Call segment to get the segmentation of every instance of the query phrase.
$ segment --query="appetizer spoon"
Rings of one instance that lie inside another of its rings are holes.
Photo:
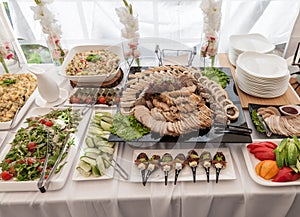
[[[143,152],[141,153],[140,153],[137,157],[135,161],[135,163],[140,171],[141,172],[142,180],[143,185],[145,186],[146,182],[145,181],[145,171],[147,167],[148,161],[149,160],[147,154]]]
[[[175,174],[174,186],[175,184],[176,186],[177,181],[180,171],[184,168],[186,163],[185,162],[186,159],[183,153],[179,153],[179,155],[178,153],[174,160]]]
[[[212,159],[211,153],[207,151],[204,151],[200,156],[200,161],[201,165],[205,170],[207,178],[207,182],[209,182],[209,178],[210,170]]]
[[[216,169],[216,183],[218,183],[219,176],[221,169],[225,168],[226,167],[226,163],[225,159],[226,161],[224,154],[222,152],[218,152],[214,155],[212,163]]]
[[[187,161],[189,165],[192,170],[193,174],[193,181],[195,184],[196,180],[196,169],[199,163],[199,159],[200,157],[196,151],[194,150],[192,150],[188,152]]]
[[[165,185],[167,185],[168,178],[168,174],[169,172],[172,168],[173,157],[168,153],[166,153],[162,156],[160,164],[162,169],[164,172],[165,181]]]
[[[158,155],[151,155],[153,156],[149,159],[148,163],[150,164],[148,164],[146,177],[143,183],[144,187],[146,185],[147,181],[152,173],[158,168],[159,168],[160,156]]]

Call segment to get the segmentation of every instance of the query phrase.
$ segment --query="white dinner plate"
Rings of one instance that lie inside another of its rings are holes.
[[[141,173],[137,167],[134,163],[139,153],[143,152],[146,153],[149,158],[154,154],[159,154],[157,155],[163,156],[163,154],[167,152],[171,154],[174,158],[178,153],[182,153],[186,156],[189,150],[185,149],[173,149],[169,150],[157,149],[158,150],[150,149],[141,150],[139,149],[135,149],[133,154],[132,163],[132,167],[130,177],[130,182],[142,182]],[[231,180],[236,179],[236,175],[234,169],[233,163],[230,152],[229,148],[211,148],[207,149],[194,149],[200,155],[204,150],[212,153],[212,158],[216,151],[221,151],[225,156],[227,164],[226,168],[221,170],[219,177],[219,183],[223,180]],[[193,181],[193,177],[191,168],[187,165],[179,174],[178,181]],[[164,173],[160,168],[152,173],[147,182],[164,182]],[[198,166],[196,172],[196,181],[206,181],[206,174],[204,169],[200,166]],[[215,168],[212,166],[210,169],[210,181],[216,180],[216,175]],[[173,168],[169,173],[168,178],[168,182],[174,182],[175,172]]]
[[[259,160],[255,158],[255,156],[248,151],[247,146],[249,144],[246,144],[242,146],[242,150],[245,160],[246,165],[251,178],[257,183],[264,186],[276,187],[281,186],[287,186],[300,185],[300,179],[290,182],[273,182],[270,180],[266,180],[256,174],[255,170],[255,166],[260,162]],[[276,143],[277,145],[279,144],[281,140],[279,139],[274,139],[269,141]],[[253,143],[256,142],[266,141],[268,140],[254,140]]]
[[[289,75],[288,66],[286,62],[283,58],[273,54],[263,54],[255,52],[245,52],[240,55],[239,56],[237,60],[237,65],[241,68],[248,74],[258,78],[267,79],[265,80],[270,79],[281,78],[286,76]]]
[[[273,44],[269,42],[267,38],[260,34],[247,34],[235,35],[231,35],[229,38],[229,42],[230,44],[236,52],[241,53],[247,51],[253,51],[261,53],[268,53],[272,52],[275,48]]]
[[[82,83],[89,82],[100,83],[106,81],[106,80],[110,80],[116,76],[120,67],[117,69],[107,74],[97,75],[92,75],[72,76],[66,75],[66,70],[69,64],[75,55],[76,53],[83,52],[91,50],[98,50],[103,49],[108,50],[118,55],[120,59],[120,65],[124,60],[122,50],[123,49],[119,46],[99,45],[83,45],[81,46],[77,46],[72,48],[68,53],[63,63],[60,72],[59,70],[59,74],[73,81],[84,82]]]
[[[52,177],[51,181],[47,190],[51,191],[61,189],[64,185],[67,179],[69,174],[72,167],[72,163],[76,155],[77,151],[85,130],[89,118],[83,118],[78,127],[78,131],[73,135],[74,141],[74,145],[70,147],[69,152],[67,156],[63,162],[67,162],[63,167],[60,172]],[[18,181],[10,180],[6,181],[0,180],[0,192],[11,191],[39,191],[37,184],[38,180],[28,181]],[[54,109],[66,109],[66,107],[62,108],[57,107],[53,108],[43,108],[35,108],[29,111],[29,113],[25,116],[28,117],[37,116],[45,114],[49,112]],[[3,160],[10,149],[9,143],[14,139],[15,133],[11,135],[8,144],[1,144],[4,146],[0,155],[0,161]],[[28,126],[24,122],[21,127]]]

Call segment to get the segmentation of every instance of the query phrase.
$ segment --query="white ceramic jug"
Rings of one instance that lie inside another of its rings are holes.
[[[38,81],[38,89],[39,93],[43,99],[49,103],[57,101],[59,99],[60,91],[60,90],[56,82],[49,76],[44,72],[46,71],[42,69],[37,67],[31,67],[27,69],[36,76]]]

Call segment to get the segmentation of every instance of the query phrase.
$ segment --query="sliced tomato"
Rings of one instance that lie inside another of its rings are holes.
[[[27,164],[31,165],[33,163],[37,161],[33,158],[27,158]]]
[[[45,122],[45,119],[41,119],[40,122],[41,124],[45,124],[46,120]]]
[[[53,126],[53,122],[51,121],[47,121],[46,120],[45,125],[49,127]]]
[[[28,151],[33,152],[34,152],[36,147],[37,147],[37,144],[33,142],[29,142],[31,143],[28,143]]]
[[[1,174],[1,176],[2,180],[6,180],[5,181],[9,180],[13,177],[9,172],[5,171],[4,170]]]
[[[11,163],[13,161],[9,158],[8,158],[4,160],[4,162],[9,163]]]

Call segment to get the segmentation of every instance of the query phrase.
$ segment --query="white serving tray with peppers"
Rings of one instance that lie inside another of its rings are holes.
[[[251,178],[258,184],[265,186],[273,187],[286,186],[291,186],[300,185],[300,179],[299,179],[295,181],[283,182],[272,182],[272,180],[268,180],[264,179],[256,174],[255,168],[256,166],[260,161],[259,159],[255,158],[254,154],[251,154],[247,147],[250,144],[246,144],[242,146],[242,150],[245,160],[246,165]],[[279,145],[282,139],[271,139],[273,140],[269,140],[270,141],[278,145]],[[254,140],[253,143],[257,142],[261,142],[268,141],[268,140]]]
[[[50,182],[49,186],[48,191],[61,189],[65,184],[72,166],[75,157],[82,138],[85,131],[85,128],[89,119],[90,113],[87,113],[85,117],[80,117],[82,118],[77,127],[77,132],[71,134],[69,139],[74,138],[74,144],[69,148],[67,156],[63,160],[60,165],[65,164],[58,173],[53,175]],[[13,178],[6,181],[2,179],[0,181],[0,192],[9,191],[39,191],[37,184],[39,177],[37,179],[30,181],[18,181]],[[53,108],[48,108],[45,107],[41,108],[35,108],[29,111],[25,118],[35,117],[49,113],[51,110],[66,109],[66,107],[62,108],[57,107]],[[1,163],[9,151],[11,147],[10,142],[14,139],[18,129],[16,129],[16,132],[12,133],[11,134],[7,144],[2,144],[3,148],[0,154],[0,161]],[[27,123],[24,122],[21,127],[26,127]],[[80,111],[80,108],[75,108],[76,110],[79,109]],[[27,161],[23,163],[28,163]]]
[[[138,155],[143,152],[146,153],[149,158],[154,154],[162,156],[167,152],[171,154],[174,159],[177,154],[182,153],[187,156],[189,149],[173,149],[169,150],[157,149],[148,149],[142,150],[138,149],[133,151],[133,155],[131,173],[129,181],[134,182],[142,182],[142,178],[141,173],[136,164],[134,163]],[[200,156],[203,151],[209,151],[213,157],[217,151],[223,153],[225,157],[227,162],[226,167],[221,170],[219,177],[219,183],[223,180],[232,180],[236,179],[236,176],[230,151],[228,148],[209,148],[205,149],[194,149]],[[187,164],[179,174],[178,178],[178,182],[183,181],[193,181],[193,174],[191,169]],[[164,173],[161,168],[156,169],[150,176],[147,182],[164,182],[165,180]],[[196,181],[206,181],[207,180],[205,171],[203,167],[199,164],[196,170]],[[212,165],[210,168],[210,179],[212,183],[216,179],[216,170]],[[175,171],[173,167],[168,175],[168,182],[174,182],[175,176]]]

